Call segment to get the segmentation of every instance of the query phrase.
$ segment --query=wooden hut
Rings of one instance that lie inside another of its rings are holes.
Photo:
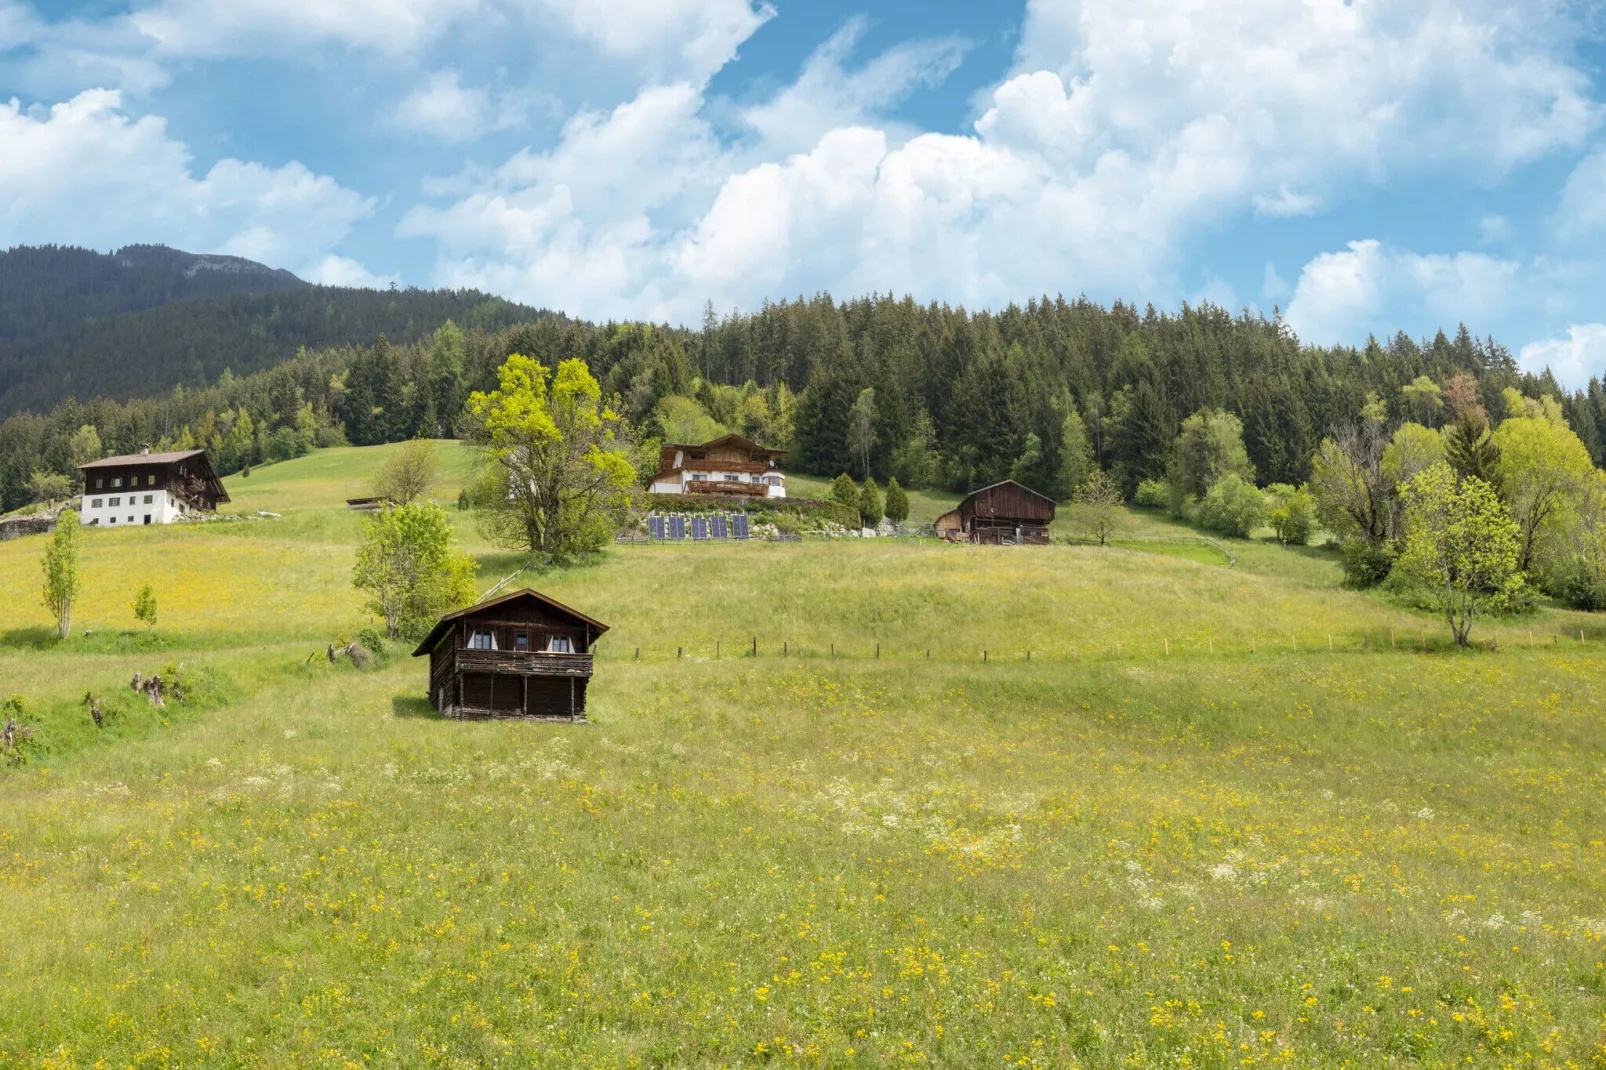
[[[609,627],[532,589],[524,589],[444,616],[413,653],[430,658],[429,699],[436,709],[449,718],[530,718],[574,721],[586,718],[586,690],[593,673],[592,645]]]
[[[980,544],[1046,545],[1050,542],[1048,528],[1055,518],[1056,503],[1051,499],[1012,480],[1006,480],[971,492],[958,507],[938,520],[938,532],[953,541],[962,540]]]

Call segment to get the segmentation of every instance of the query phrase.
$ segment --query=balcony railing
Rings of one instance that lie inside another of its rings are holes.
[[[499,650],[465,649],[455,651],[460,671],[476,671],[499,672],[546,676],[568,676],[588,678],[593,675],[593,656],[589,654]]]

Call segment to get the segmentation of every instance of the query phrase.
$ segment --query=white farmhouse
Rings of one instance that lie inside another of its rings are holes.
[[[785,475],[777,466],[785,451],[763,447],[738,435],[731,434],[700,445],[666,444],[661,448],[660,467],[650,486],[650,492],[664,494],[718,494],[742,497],[786,498]]]
[[[153,454],[148,447],[135,454],[100,459],[80,466],[84,487],[80,521],[87,526],[136,526],[171,523],[199,513],[214,511],[218,504],[230,500],[203,449]]]

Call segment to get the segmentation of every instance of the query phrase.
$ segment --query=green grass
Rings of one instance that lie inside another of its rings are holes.
[[[961,499],[961,495],[932,490],[905,490],[909,500],[910,511],[907,523],[917,525],[931,524],[941,514],[955,507]],[[824,478],[793,473],[787,473],[787,491],[790,496],[828,500],[832,480]],[[886,489],[884,485],[879,488],[884,495]]]
[[[340,450],[253,472],[254,505],[284,519],[86,534],[85,637],[55,644],[34,598],[41,538],[0,544],[0,586],[16,595],[0,643],[0,692],[24,694],[54,749],[1,776],[0,1064],[227,1066],[888,1066],[1591,1065],[1606,1058],[1606,731],[1601,724],[1606,634],[1590,617],[1552,612],[1477,630],[1499,650],[1447,651],[1437,622],[1339,587],[1331,554],[1234,542],[1239,567],[1190,557],[1197,546],[986,548],[891,542],[616,547],[586,566],[537,574],[536,586],[615,626],[601,644],[590,727],[442,722],[422,699],[424,668],[397,648],[387,666],[364,673],[306,655],[368,621],[345,578],[357,520],[342,508],[375,452]],[[76,701],[176,658],[205,675],[207,694],[163,714],[119,696],[122,714],[97,733]],[[141,575],[155,583],[163,614],[153,637],[134,627],[128,605]],[[518,566],[462,528],[489,581]],[[1133,529],[1161,535],[1183,530],[1138,514]]]

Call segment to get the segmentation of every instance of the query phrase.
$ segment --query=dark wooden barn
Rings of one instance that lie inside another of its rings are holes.
[[[967,541],[980,544],[1046,545],[1050,542],[1048,529],[1055,517],[1056,503],[1051,499],[1012,480],[1006,480],[972,492],[953,510],[939,518],[936,523],[939,535],[952,541]]]
[[[443,616],[415,651],[414,656],[430,656],[429,700],[443,715],[455,718],[526,718],[584,720],[586,713],[586,690],[593,673],[592,645],[609,627],[529,588]]]

